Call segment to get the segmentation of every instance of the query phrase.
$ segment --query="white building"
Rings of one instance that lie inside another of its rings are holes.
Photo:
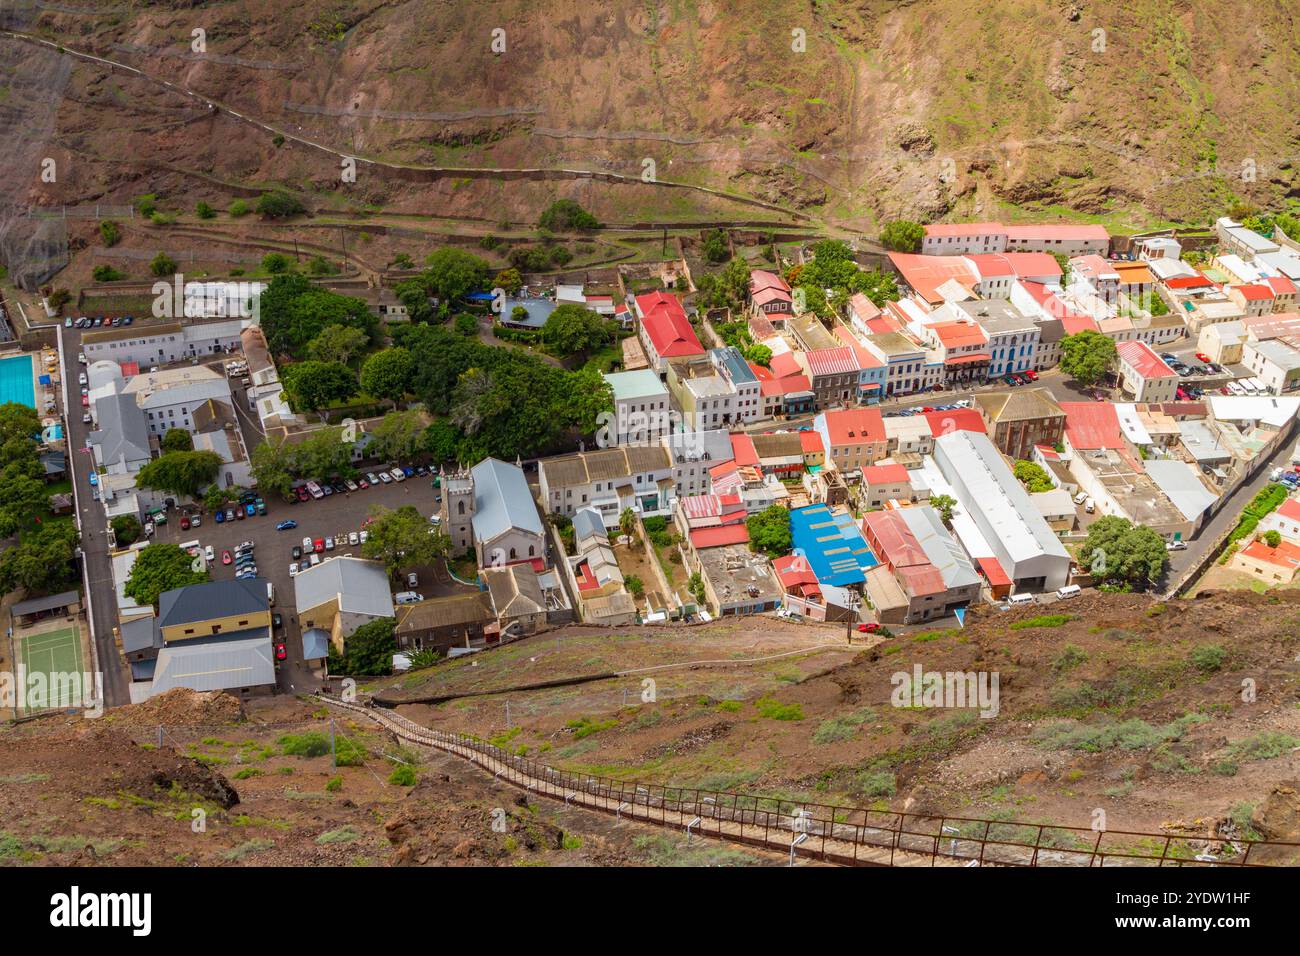
[[[1016,593],[1031,593],[1060,588],[1069,582],[1071,558],[1056,535],[1041,516],[1021,483],[1016,480],[999,451],[983,433],[958,431],[936,438],[934,461],[959,502],[971,518],[1001,566],[1012,580]]]
[[[122,387],[123,394],[130,396],[145,414],[150,433],[161,438],[170,428],[179,428],[192,434],[196,431],[193,416],[200,405],[211,400],[227,406],[232,404],[229,382],[223,375],[206,366],[198,365],[143,373],[129,378]]]
[[[604,379],[612,388],[614,400],[614,421],[610,430],[613,444],[656,444],[662,436],[672,431],[670,392],[657,374],[649,369],[639,370],[604,374]]]
[[[1117,365],[1122,387],[1140,403],[1154,403],[1171,402],[1175,400],[1179,379],[1178,375],[1145,343],[1131,340],[1120,342],[1117,347]]]
[[[236,318],[217,321],[172,321],[149,324],[141,321],[130,326],[86,332],[82,337],[82,350],[89,362],[108,360],[117,363],[136,363],[143,369],[198,357],[235,350],[239,347],[241,330],[249,320]]]
[[[1248,341],[1243,344],[1241,361],[1268,389],[1271,394],[1280,395],[1300,389],[1300,352],[1278,338],[1262,341]]]

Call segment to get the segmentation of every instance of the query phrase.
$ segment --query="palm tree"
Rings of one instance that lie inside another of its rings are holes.
[[[621,533],[631,539],[636,523],[636,515],[631,507],[625,507],[620,515],[619,524]]]

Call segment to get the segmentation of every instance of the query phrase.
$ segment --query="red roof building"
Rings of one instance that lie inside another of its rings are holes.
[[[696,529],[690,532],[689,539],[692,548],[698,550],[716,547],[748,543],[749,536],[746,524],[742,522],[738,524],[731,524],[722,526]]]
[[[636,297],[634,301],[641,320],[641,340],[653,368],[663,372],[667,365],[667,359],[701,355],[705,352],[680,302],[676,297],[661,291],[653,291]]]
[[[978,410],[971,408],[945,410],[922,413],[930,424],[932,435],[939,436],[959,431],[969,431],[987,434],[987,428]]]

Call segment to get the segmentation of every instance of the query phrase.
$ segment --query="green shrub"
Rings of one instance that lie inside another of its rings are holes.
[[[1223,648],[1216,645],[1199,645],[1192,652],[1190,656],[1191,663],[1199,670],[1206,673],[1218,671],[1223,665],[1227,657],[1227,653]]]
[[[1014,622],[1009,626],[1014,630],[1037,628],[1053,628],[1061,626],[1074,619],[1073,615],[1065,614],[1050,614],[1038,616],[1021,621]]]
[[[896,778],[892,772],[885,770],[867,770],[857,773],[855,780],[855,790],[866,798],[891,797],[896,793]]]
[[[586,716],[567,721],[566,725],[572,732],[575,740],[580,740],[586,737],[617,725],[618,719],[614,718],[601,722]]]
[[[864,709],[852,713],[841,715],[823,721],[813,735],[813,742],[819,744],[826,744],[838,742],[854,737],[862,724],[874,718],[874,713],[869,709]]]
[[[1113,749],[1134,750],[1151,749],[1165,743],[1179,740],[1195,724],[1206,722],[1209,718],[1193,713],[1166,724],[1154,726],[1137,718],[1117,723],[1111,722],[1093,725],[1087,725],[1070,721],[1060,721],[1036,727],[1030,736],[1043,749],[1068,749],[1098,752]]]
[[[768,719],[786,721],[795,721],[804,719],[802,708],[798,703],[786,705],[771,697],[761,697],[755,703],[761,717]]]
[[[395,767],[388,779],[389,783],[400,786],[414,786],[418,780],[417,775],[414,769],[408,765],[403,764]]]
[[[327,781],[325,785],[325,790],[328,792],[337,792],[341,790],[342,786],[342,780],[341,776],[334,776]]]
[[[1063,647],[1061,654],[1053,661],[1052,666],[1053,671],[1058,674],[1064,673],[1084,664],[1088,659],[1086,652],[1076,645],[1068,644]]]

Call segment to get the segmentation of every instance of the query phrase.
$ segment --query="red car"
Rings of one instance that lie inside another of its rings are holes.
[[[1030,381],[1037,381],[1039,377],[1038,373],[1033,370],[1027,370],[1024,374],[1028,377]]]
[[[180,522],[180,526],[182,530],[189,530],[191,524],[190,520],[188,516],[182,516]]]
[[[859,623],[857,630],[862,633],[871,633],[879,631],[880,627],[880,624],[876,622]]]
[[[1209,356],[1203,353],[1196,353],[1196,357],[1200,362],[1205,363],[1209,363],[1212,361]]]
[[[313,543],[314,552],[320,553],[325,551],[324,539],[320,538],[316,538]]]
[[[298,501],[303,502],[309,501],[311,497],[305,486],[298,486],[295,493]]]
[[[286,645],[282,643],[275,645],[275,652],[276,660],[281,661],[285,660],[287,657]]]
[[[223,565],[230,565],[233,559],[230,550],[223,550],[221,560]]]
[[[84,408],[89,406],[89,399],[87,395],[83,395],[81,398],[81,404]]]

